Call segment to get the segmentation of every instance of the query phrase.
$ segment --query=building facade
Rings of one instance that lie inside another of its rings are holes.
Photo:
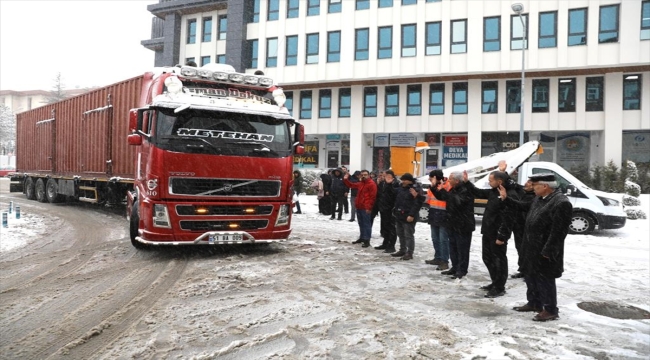
[[[421,171],[452,165],[518,146],[521,131],[525,141],[539,140],[545,148],[539,160],[554,161],[569,169],[626,160],[650,164],[650,0],[624,0],[521,1],[522,11],[515,13],[511,2],[493,0],[479,1],[447,0],[164,0],[147,8],[155,15],[152,26],[152,38],[141,43],[156,52],[156,66],[168,66],[192,60],[200,65],[211,62],[226,62],[240,71],[253,72],[259,69],[280,82],[288,97],[287,105],[308,133],[307,154],[297,159],[296,167],[329,168],[346,164],[352,169],[386,169],[405,159],[403,150],[411,151],[420,140],[428,143]]]

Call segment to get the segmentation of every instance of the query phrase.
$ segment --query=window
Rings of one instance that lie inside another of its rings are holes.
[[[340,40],[341,36],[340,31],[334,31],[332,32],[328,32],[327,57],[327,62],[340,62]]]
[[[370,7],[370,1],[368,0],[356,0],[356,10],[362,10],[369,9]]]
[[[202,19],[202,42],[210,42],[212,37],[212,17],[206,17]]]
[[[287,18],[298,18],[299,14],[299,8],[300,0],[288,0],[287,3]]]
[[[568,46],[581,45],[586,45],[587,41],[587,8],[580,9],[573,9],[569,10]]]
[[[292,117],[293,115],[293,92],[289,91],[290,92],[284,92],[285,98],[286,96],[285,106],[289,112]]]
[[[258,66],[258,40],[249,40],[248,43],[250,54],[250,64],[249,68],[257,68]]]
[[[557,47],[557,10],[552,12],[543,12],[539,14],[539,31],[538,48],[550,48]]]
[[[440,2],[443,0],[426,0],[426,3]]]
[[[567,78],[563,79],[559,79],[558,94],[558,112],[575,112],[575,92],[576,78]]]
[[[201,59],[201,66],[203,66],[210,63],[211,57],[212,56],[202,56]]]
[[[292,36],[286,36],[286,59],[285,64],[288,66],[297,65],[298,45],[298,35]]]
[[[224,54],[218,54],[217,56],[216,54],[216,59],[217,63],[222,64],[226,64],[226,55]]]
[[[318,16],[320,13],[320,0],[308,0],[307,3],[307,16]]]
[[[250,15],[250,17],[249,22],[253,23],[257,23],[259,22],[260,8],[260,0],[253,0],[253,11]]]
[[[407,115],[421,115],[421,98],[422,88],[420,84],[414,85],[407,85]]]
[[[277,67],[278,45],[278,38],[268,38],[266,47],[267,53],[266,63],[266,67]]]
[[[426,23],[425,44],[425,55],[441,55],[441,22],[432,22],[430,23]]]
[[[379,59],[390,58],[392,57],[392,26],[386,27],[380,27],[378,30],[378,54],[377,56]]]
[[[599,31],[599,43],[603,43],[618,42],[619,16],[619,5],[601,6],[600,8]]]
[[[220,40],[224,40],[226,39],[227,27],[227,16],[225,15],[220,15],[218,18],[218,39]]]
[[[279,0],[268,0],[268,13],[267,20],[270,21],[274,21],[279,19]]]
[[[327,89],[319,90],[319,118],[331,118],[331,90]]]
[[[399,86],[386,86],[385,89],[385,117],[394,116],[399,116]]]
[[[467,49],[467,38],[466,34],[467,26],[467,20],[466,19],[462,20],[457,20],[451,21],[451,54],[460,53],[466,53]]]
[[[623,110],[640,110],[641,90],[641,81],[642,79],[641,74],[636,74],[632,75],[624,75],[623,90]]]
[[[532,81],[532,113],[545,113],[549,112],[549,85],[550,83],[548,79],[536,79]]]
[[[368,60],[369,54],[369,29],[355,29],[355,60]]]
[[[521,110],[521,80],[510,80],[506,82],[506,113],[519,113]]]
[[[402,25],[402,50],[401,57],[409,57],[416,56],[416,24],[411,24],[409,25]]]
[[[301,91],[300,94],[300,119],[311,119],[312,117],[312,91],[310,90],[308,91]]]
[[[468,108],[468,104],[467,100],[468,96],[468,83],[452,83],[453,106],[452,113],[455,114],[467,114]]]
[[[484,18],[483,49],[484,52],[495,51],[500,51],[500,38],[501,28],[500,23],[501,17],[488,17]]]
[[[482,113],[485,114],[494,113],[498,113],[498,81],[483,81],[482,84]]]
[[[641,21],[641,25],[640,40],[650,40],[650,1],[642,1]]]
[[[586,111],[603,111],[604,91],[604,77],[600,76],[601,77],[586,77]]]
[[[429,114],[434,115],[440,114],[444,114],[444,92],[445,84],[430,84],[429,108]]]
[[[340,13],[341,11],[341,1],[343,0],[329,0],[328,13]]]
[[[365,87],[364,90],[364,117],[377,117],[377,87]]]
[[[349,118],[351,115],[351,88],[340,88],[339,91],[339,118]]]
[[[190,62],[195,62],[195,57],[189,57],[185,59],[185,64],[188,64]]]
[[[188,44],[192,44],[196,43],[196,30],[197,23],[196,19],[191,19],[187,21],[187,32],[186,43]]]
[[[526,48],[528,48],[528,14],[520,15],[511,15],[511,50]],[[524,25],[526,30],[524,33]]]
[[[318,63],[319,43],[319,36],[318,32],[313,34],[306,34],[306,64],[314,64]]]
[[[402,4],[403,6],[406,5],[413,5],[417,3],[417,0],[402,0]]]
[[[392,7],[393,5],[393,0],[379,0],[378,6],[379,8]]]

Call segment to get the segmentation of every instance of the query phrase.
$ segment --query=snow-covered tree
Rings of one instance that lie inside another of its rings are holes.
[[[0,155],[5,155],[11,153],[15,153],[16,139],[16,119],[14,114],[8,107],[4,105],[0,105]]]
[[[56,76],[54,80],[54,84],[52,89],[49,93],[49,95],[46,100],[46,103],[49,104],[57,102],[66,99],[67,97],[65,93],[65,86],[63,82],[61,73],[59,72]]]

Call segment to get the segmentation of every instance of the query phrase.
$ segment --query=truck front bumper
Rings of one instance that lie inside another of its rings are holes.
[[[624,227],[626,223],[627,218],[622,216],[615,216],[603,214],[597,214],[598,220],[598,226],[599,230],[610,229],[618,229]]]

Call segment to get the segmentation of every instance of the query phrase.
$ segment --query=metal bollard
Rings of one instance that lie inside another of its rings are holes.
[[[9,209],[8,213],[11,214],[13,210],[13,201],[10,201],[9,204]]]
[[[15,207],[15,217],[16,219],[20,219],[20,207],[21,206],[17,205]]]
[[[2,227],[7,228],[8,228],[8,214],[7,212],[3,212],[2,215]]]

